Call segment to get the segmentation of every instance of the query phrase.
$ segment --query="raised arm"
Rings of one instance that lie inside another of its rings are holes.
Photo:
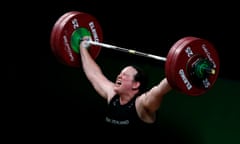
[[[89,47],[86,43],[86,41],[82,41],[80,44],[80,52],[82,64],[82,67],[85,74],[88,79],[93,86],[96,91],[103,97],[107,99],[115,94],[113,89],[114,83],[107,79],[102,72],[99,66],[91,56],[89,53],[87,48]]]
[[[138,100],[138,103],[139,109],[141,112],[146,111],[144,112],[149,112],[151,114],[155,113],[158,109],[160,106],[162,102],[163,96],[165,95],[172,89],[169,84],[166,78],[164,78],[160,83],[155,86],[145,93],[140,96]]]

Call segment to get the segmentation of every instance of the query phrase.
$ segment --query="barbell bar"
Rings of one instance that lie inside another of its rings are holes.
[[[101,46],[101,47],[115,50],[128,53],[131,54],[132,54],[145,57],[154,59],[162,61],[166,61],[168,59],[165,57],[159,56],[148,53],[138,51],[133,49],[129,49],[113,45],[104,43],[102,43],[90,40],[86,40],[88,44],[88,45],[92,45]],[[204,66],[202,66],[201,68],[203,71],[204,69],[206,73],[212,74],[214,75],[216,71],[215,70],[215,69],[210,67]]]
[[[91,45],[88,50],[93,59],[97,58],[102,48],[107,48],[132,54],[160,60],[165,62],[165,74],[171,87],[185,94],[192,96],[197,96],[201,95],[205,93],[212,88],[218,77],[220,67],[220,63],[217,51],[216,50],[212,43],[205,39],[197,37],[191,36],[187,36],[180,39],[172,45],[166,57],[163,57],[155,55],[121,47],[109,44],[103,43],[103,37],[102,30],[99,23],[95,17],[87,13],[76,11],[69,11],[64,14],[57,20],[53,26],[51,33],[50,39],[50,43],[52,51],[59,61],[71,67],[81,67],[81,60],[80,56],[79,45],[85,36],[92,38],[86,41]]]
[[[88,43],[92,45],[100,46],[106,48],[113,49],[119,51],[128,53],[136,55],[145,57],[154,59],[164,61],[166,61],[166,58],[164,57],[158,56],[151,54],[138,51],[131,49],[129,49],[121,47],[108,44],[104,43],[96,42],[97,41],[88,40]]]

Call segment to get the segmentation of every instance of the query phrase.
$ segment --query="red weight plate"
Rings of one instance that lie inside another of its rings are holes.
[[[175,84],[175,80],[173,70],[175,69],[172,69],[173,60],[175,56],[174,57],[176,49],[185,41],[194,37],[190,36],[187,36],[185,37],[184,37],[180,39],[176,42],[173,45],[169,51],[167,57],[166,57],[167,59],[165,63],[165,72],[166,78],[167,78],[169,83],[173,88],[178,87]]]
[[[172,47],[173,51],[168,55],[167,60],[170,59],[168,66],[168,70],[166,70],[167,76],[169,80],[170,85],[174,88],[188,95],[195,96],[202,95],[212,87],[217,79],[219,71],[219,59],[218,54],[213,45],[208,41],[200,38],[192,37],[187,37],[189,38],[183,40],[182,44],[181,44],[176,47]],[[190,59],[196,55],[200,55],[206,58],[213,63],[213,68],[215,69],[216,73],[206,78],[201,81],[203,86],[201,87],[192,81],[191,75],[189,75],[189,73],[187,69],[187,64],[189,60]]]
[[[65,13],[55,24],[52,30],[51,42],[51,46],[53,51],[59,60],[63,63],[69,66],[78,67],[80,67],[80,57],[79,53],[74,52],[71,46],[71,41],[72,35],[75,30],[79,28],[84,28],[88,30],[91,34],[92,40],[95,41],[100,42],[103,40],[102,31],[100,26],[98,22],[94,17],[89,14],[81,12],[75,11],[70,11],[72,12]],[[94,59],[99,55],[101,48],[100,46],[96,46],[92,45],[89,49],[90,54]]]
[[[183,56],[184,49],[183,49],[185,45],[189,43],[189,41],[196,39],[195,37],[185,37],[183,38],[182,39],[182,43],[175,48],[173,50],[173,54],[172,52],[171,58],[169,57],[170,58],[171,62],[170,67],[171,72],[169,72],[170,74],[170,78],[168,79],[171,79],[172,84],[169,85],[173,85],[174,88],[178,90],[183,92],[181,87],[183,85],[179,85],[178,81],[177,83],[176,80],[176,76],[178,76],[178,72],[177,70],[179,69],[179,65],[176,64],[181,64],[181,69],[183,65],[186,65],[187,61],[183,60],[181,56]],[[192,86],[190,85],[185,85],[188,86]],[[187,84],[189,84],[188,82]]]
[[[62,18],[61,17],[57,25],[55,25],[55,32],[54,43],[55,45],[54,50],[57,57],[59,61],[69,66],[78,67],[80,66],[80,58],[78,54],[72,51],[72,49],[70,46],[70,40],[69,40],[71,36],[69,36],[74,30],[68,24],[72,22],[69,20],[79,13],[76,11],[72,11],[64,14]],[[64,34],[65,31],[68,34]]]
[[[60,56],[59,51],[56,45],[57,44],[57,40],[56,39],[59,34],[57,33],[59,28],[59,26],[64,19],[70,15],[74,13],[75,12],[70,11],[72,12],[68,12],[61,16],[55,23],[52,29],[50,39],[50,43],[51,49],[53,52],[53,53],[57,58],[59,60],[62,62],[63,62],[61,58],[61,54]]]

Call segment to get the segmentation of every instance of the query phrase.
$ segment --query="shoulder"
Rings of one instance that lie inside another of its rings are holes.
[[[112,100],[113,101],[119,98],[119,94],[118,96],[115,92],[114,94],[108,96],[107,101],[109,104]]]

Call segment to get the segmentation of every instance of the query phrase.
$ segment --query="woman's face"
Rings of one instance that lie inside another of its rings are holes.
[[[114,88],[116,92],[121,93],[122,91],[126,91],[125,92],[133,89],[135,81],[134,82],[134,77],[137,73],[136,69],[132,68],[134,67],[128,66],[123,69],[122,70],[119,74],[116,79],[115,86]]]

